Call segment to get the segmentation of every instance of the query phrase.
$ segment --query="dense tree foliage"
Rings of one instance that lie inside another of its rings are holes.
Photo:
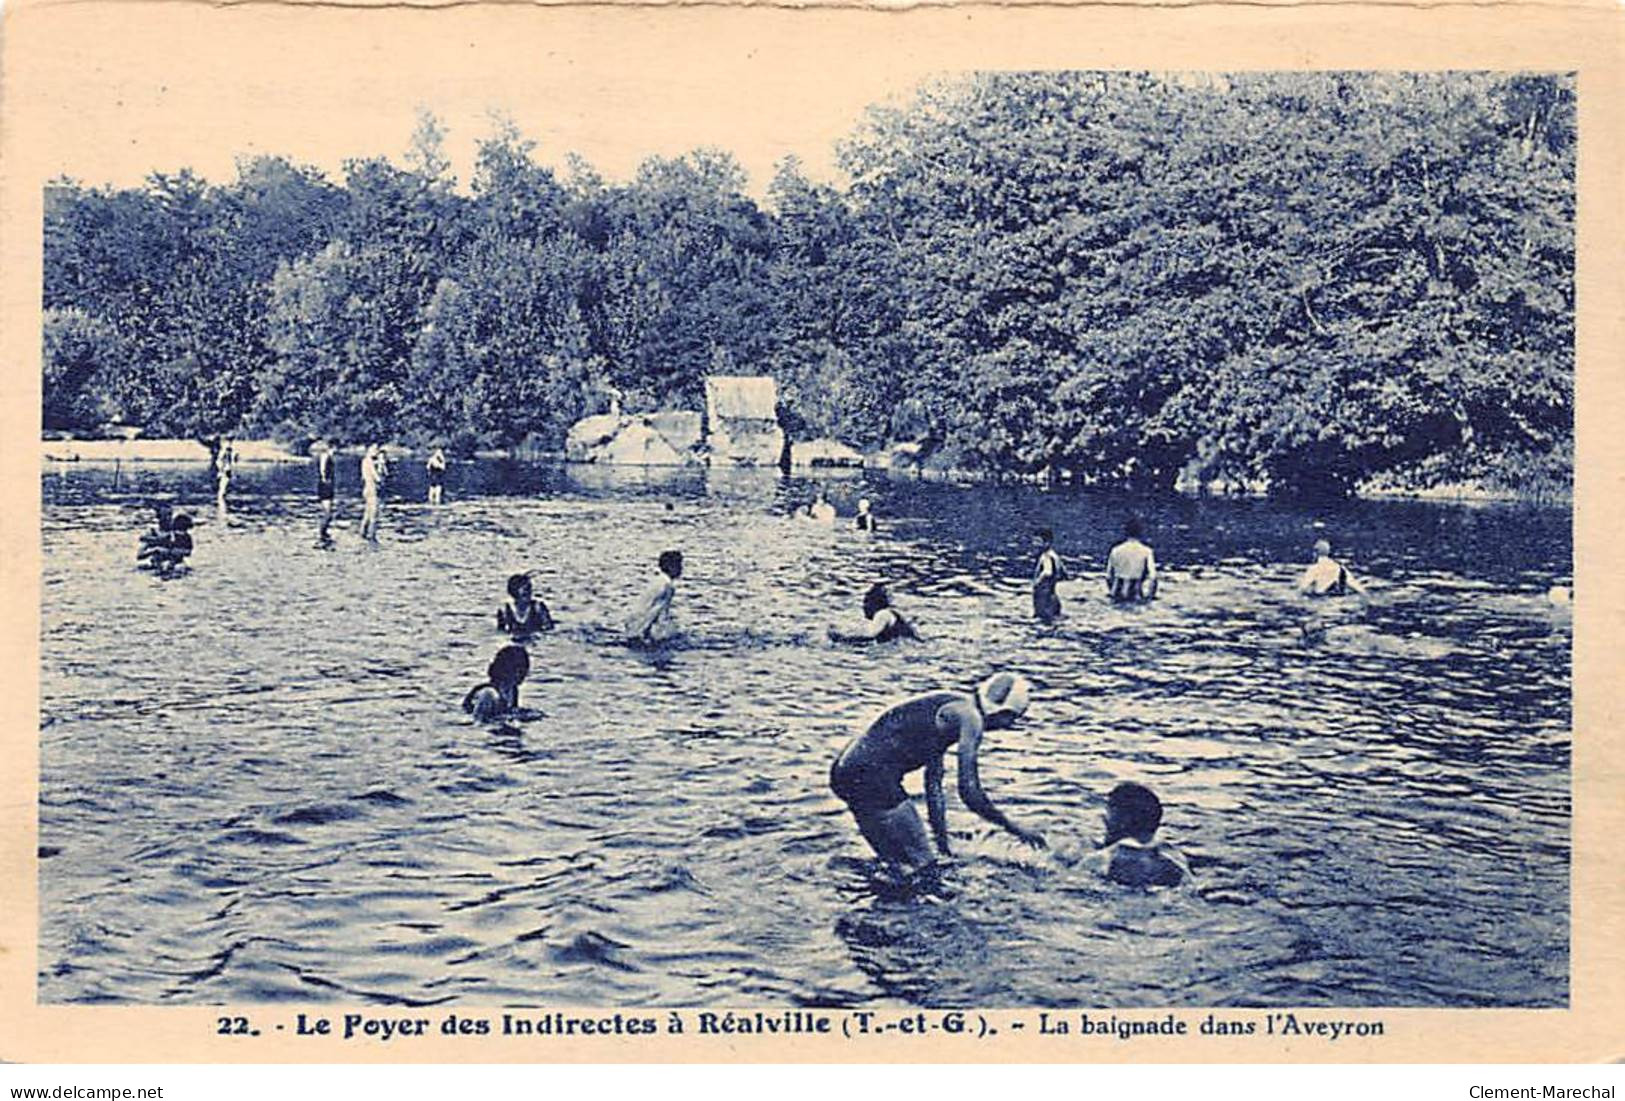
[[[1572,78],[1521,74],[1022,74],[980,74],[923,87],[908,105],[874,109],[839,151],[846,187],[815,183],[787,160],[757,203],[735,159],[716,149],[647,162],[630,182],[609,185],[576,159],[560,179],[508,122],[482,143],[468,192],[454,187],[435,120],[423,118],[404,163],[352,161],[341,186],[279,159],[245,163],[235,184],[211,187],[185,171],[128,191],[53,185],[46,207],[45,419],[48,427],[86,427],[110,420],[199,437],[253,431],[340,440],[439,437],[466,447],[556,444],[571,421],[618,396],[627,409],[699,406],[706,373],[772,373],[780,382],[783,418],[795,437],[831,435],[864,448],[911,440],[954,467],[1165,487],[1180,475],[1340,493],[1371,477],[1401,482],[1568,480],[1572,454],[1575,107]]]

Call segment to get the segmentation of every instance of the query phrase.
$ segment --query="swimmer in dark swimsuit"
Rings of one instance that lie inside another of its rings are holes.
[[[1136,517],[1131,517],[1124,525],[1124,540],[1112,548],[1108,558],[1106,584],[1110,600],[1121,603],[1153,600],[1157,590],[1157,575],[1154,555],[1150,547],[1143,542],[1144,524]]]
[[[1106,836],[1102,848],[1096,853],[1097,867],[1101,874],[1119,884],[1137,887],[1176,886],[1191,875],[1184,855],[1170,845],[1153,840],[1162,818],[1162,806],[1157,796],[1147,788],[1135,783],[1122,783],[1108,795],[1106,814]]]
[[[979,777],[978,753],[985,731],[1010,727],[1025,711],[1030,691],[1025,679],[1004,671],[986,679],[969,693],[943,690],[912,697],[886,711],[843,749],[830,770],[831,788],[851,809],[861,833],[882,860],[913,871],[935,863],[931,845],[917,812],[902,785],[904,775],[923,768],[928,813],[937,851],[944,857],[951,856],[943,788],[944,756],[949,748],[957,746],[959,795],[969,809],[1033,847],[1045,847],[1043,836],[1012,823],[984,794]]]
[[[509,577],[507,584],[508,600],[497,610],[497,627],[518,639],[553,629],[555,624],[546,605],[534,597],[531,577],[527,574],[514,574]]]
[[[866,498],[861,498],[857,504],[857,510],[854,520],[854,526],[859,531],[872,534],[877,530],[876,521],[871,508],[871,502]]]
[[[1053,530],[1041,527],[1034,535],[1039,551],[1034,571],[1032,596],[1034,617],[1048,624],[1060,616],[1062,608],[1056,589],[1058,581],[1064,576],[1064,569],[1060,558],[1053,545]]]
[[[871,586],[863,599],[864,626],[860,629],[848,631],[833,626],[827,631],[830,639],[837,642],[882,643],[905,639],[919,640],[919,636],[914,627],[892,605],[885,586],[877,583]]]
[[[521,646],[509,645],[499,650],[488,667],[488,681],[472,689],[464,698],[462,708],[478,722],[485,722],[511,713],[519,709],[519,686],[528,675],[530,664],[528,653]]]

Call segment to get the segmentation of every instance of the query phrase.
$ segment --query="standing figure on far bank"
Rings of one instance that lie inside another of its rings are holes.
[[[1157,573],[1153,551],[1143,540],[1145,531],[1143,522],[1137,517],[1129,517],[1124,526],[1124,539],[1112,548],[1108,557],[1106,577],[1106,587],[1111,600],[1118,603],[1148,601],[1155,597],[1157,589]]]
[[[428,488],[427,500],[430,505],[441,505],[443,497],[443,489],[447,465],[447,459],[442,448],[436,445],[426,461]]]

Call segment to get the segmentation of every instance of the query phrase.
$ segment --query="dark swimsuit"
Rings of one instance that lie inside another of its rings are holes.
[[[332,458],[329,456],[324,459],[318,459],[317,466],[317,497],[319,501],[332,501],[335,496],[335,468]]]
[[[498,628],[515,636],[520,636],[553,629],[554,623],[548,609],[540,600],[533,598],[530,603],[530,609],[525,619],[521,620],[515,616],[509,605],[504,604],[497,613]]]
[[[931,693],[893,708],[880,716],[864,735],[846,747],[833,763],[830,772],[830,785],[835,794],[845,802],[855,815],[860,817],[888,812],[906,802],[909,798],[901,783],[903,775],[926,766],[929,760],[923,758],[902,768],[890,763],[869,762],[863,746],[864,739],[884,726],[909,729],[925,725],[935,729],[937,715],[941,709],[958,698],[960,693],[942,691]],[[957,731],[934,747],[938,757],[959,739]],[[983,714],[979,695],[974,688],[971,695],[979,714]]]
[[[893,609],[886,609],[892,611],[893,618],[874,640],[880,643],[895,641],[901,639],[919,639],[917,633],[910,623]]]
[[[1061,576],[1061,564],[1058,556],[1055,556],[1055,569],[1045,576],[1035,580],[1033,591],[1033,606],[1035,618],[1049,622],[1061,614],[1062,607],[1056,591],[1057,583]]]
[[[443,487],[446,469],[444,466],[428,466],[427,470],[428,484],[432,487]]]

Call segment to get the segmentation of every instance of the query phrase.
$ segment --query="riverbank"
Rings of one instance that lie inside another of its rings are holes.
[[[42,461],[49,463],[208,463],[210,454],[204,445],[191,439],[41,440]],[[1572,506],[1572,494],[1545,487],[1534,493],[1473,483],[1451,483],[1422,488],[1406,488],[1374,480],[1357,487],[1354,497],[1367,500],[1420,500],[1460,504],[1499,504],[1516,503],[1560,507]],[[1001,483],[1043,485],[1048,480],[1041,475],[990,475],[912,459],[905,451],[902,462],[896,449],[863,455],[863,466],[799,467],[796,472],[804,477],[837,477],[859,473],[865,469],[885,472],[896,479],[965,484]],[[273,440],[234,440],[232,446],[239,463],[301,463],[309,460]],[[1175,491],[1186,496],[1229,496],[1261,498],[1270,496],[1262,484],[1214,491],[1187,484],[1178,486]],[[475,459],[513,459],[526,462],[565,461],[565,456],[555,451],[506,452],[483,450],[475,454]],[[393,456],[415,454],[414,450],[391,445],[386,450]],[[360,453],[360,447],[339,450]]]
[[[61,439],[41,441],[42,460],[50,462],[196,462],[207,463],[211,460],[208,448],[198,441],[181,439],[105,439],[101,440]],[[301,462],[305,459],[272,440],[232,440],[232,449],[238,462]]]

